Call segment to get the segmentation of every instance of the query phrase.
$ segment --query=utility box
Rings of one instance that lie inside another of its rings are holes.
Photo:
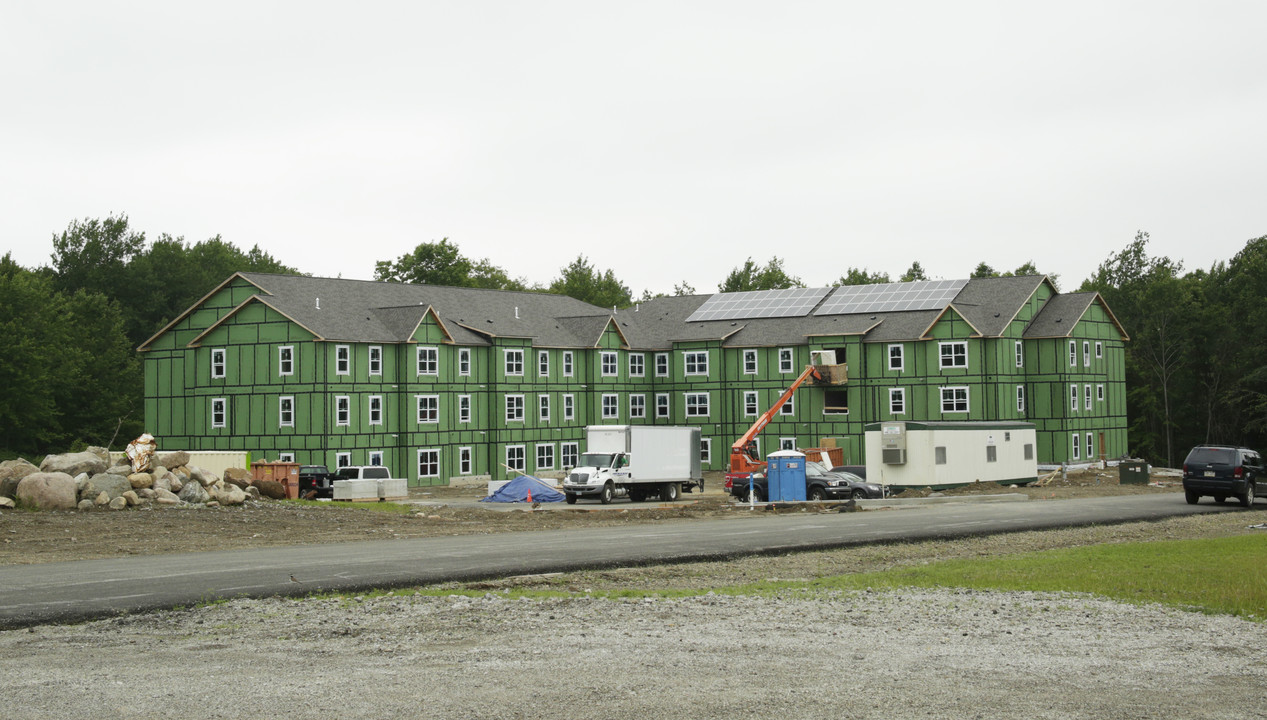
[[[772,502],[806,501],[806,456],[798,451],[784,450],[773,453],[767,457],[768,500]]]
[[[1121,462],[1118,467],[1119,471],[1119,484],[1148,484],[1149,480],[1149,465],[1145,462]]]
[[[912,422],[901,423],[872,423],[865,426],[867,481],[895,488],[947,488],[980,482],[1025,485],[1037,479],[1036,432],[1034,423],[1015,421],[985,422],[968,421],[950,422]],[[892,455],[901,452],[900,462]]]

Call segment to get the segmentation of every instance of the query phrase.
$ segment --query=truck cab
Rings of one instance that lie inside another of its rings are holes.
[[[626,452],[588,452],[580,455],[576,466],[562,482],[566,501],[573,505],[578,497],[597,497],[605,504],[610,502],[618,493],[618,488],[625,483],[629,476],[630,458]]]

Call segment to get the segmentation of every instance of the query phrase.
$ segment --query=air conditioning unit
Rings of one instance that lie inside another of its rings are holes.
[[[905,422],[882,422],[881,427],[881,459],[884,464],[901,465],[906,463],[906,429]]]
[[[906,449],[886,448],[881,451],[882,463],[892,465],[901,465],[906,463]]]

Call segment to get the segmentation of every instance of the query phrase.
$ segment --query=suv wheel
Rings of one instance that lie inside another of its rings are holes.
[[[1248,508],[1253,506],[1255,499],[1255,485],[1254,481],[1248,481],[1245,492],[1240,496],[1240,503],[1242,507]]]
[[[825,499],[825,490],[820,486],[815,486],[810,488],[808,495],[808,499],[811,501],[821,501]]]
[[[1192,490],[1185,490],[1185,497],[1187,504],[1194,505],[1198,504],[1199,497],[1200,497],[1198,493]]]

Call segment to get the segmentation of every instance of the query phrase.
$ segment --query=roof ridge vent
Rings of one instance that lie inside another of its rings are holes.
[[[519,307],[515,305],[514,310],[514,315],[515,319],[520,319],[519,314]]]
[[[316,310],[320,310],[320,301],[318,296],[316,299],[315,297],[315,308]]]

